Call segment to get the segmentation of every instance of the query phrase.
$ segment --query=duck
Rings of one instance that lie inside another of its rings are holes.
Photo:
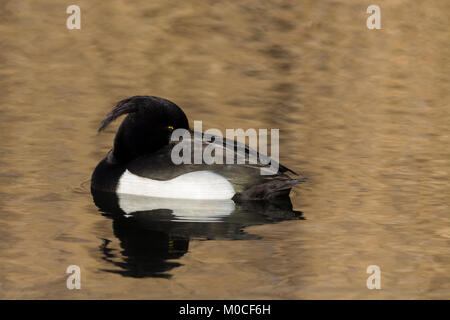
[[[126,114],[116,133],[112,148],[94,169],[91,179],[91,191],[112,193],[118,196],[129,195],[169,199],[212,200],[223,200],[236,202],[251,201],[280,201],[288,198],[292,187],[307,180],[289,168],[277,163],[277,169],[261,175],[262,169],[269,169],[268,161],[259,161],[268,157],[245,145],[240,145],[238,141],[228,139],[190,130],[188,118],[181,108],[169,100],[154,96],[134,96],[119,101],[101,123],[98,132],[103,131],[111,122]],[[222,149],[236,157],[239,146],[247,155],[252,154],[258,155],[256,163],[207,163],[203,160],[199,163],[173,163],[172,152],[181,143],[190,143],[200,145],[203,150],[211,147]],[[173,133],[180,128],[191,134],[189,140],[176,141],[171,138]]]

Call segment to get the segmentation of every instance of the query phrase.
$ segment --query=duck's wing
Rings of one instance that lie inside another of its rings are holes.
[[[239,142],[211,135],[192,134],[190,138],[179,142],[173,142],[154,153],[140,157],[127,164],[127,170],[138,176],[154,180],[165,181],[173,179],[185,174],[198,171],[208,171],[213,172],[227,179],[232,185],[236,193],[240,195],[242,199],[265,198],[272,194],[288,192],[292,186],[305,180],[291,177],[287,173],[295,173],[282,165]],[[222,163],[207,164],[203,156],[195,162],[194,149],[201,147],[201,156],[206,150],[210,155],[212,149],[222,154]],[[183,147],[184,143],[184,152],[190,148],[190,157],[186,157],[187,161],[181,164],[174,164],[172,153],[178,158]],[[238,156],[242,157],[242,149],[247,160],[250,155],[256,155],[256,163],[247,163],[240,164],[236,163]],[[226,153],[232,156],[234,163],[226,163]],[[240,149],[241,154],[237,154]]]
[[[273,167],[278,168],[277,172],[278,171],[282,173],[287,172],[297,175],[297,173],[290,169],[282,165],[273,159],[266,155],[262,154],[246,145],[240,142],[222,137],[203,133],[201,137],[204,145],[212,144],[216,145],[220,148],[223,148],[225,154],[227,152],[231,152],[233,156],[234,163],[237,163],[237,159],[239,158],[239,151],[244,155],[246,162],[252,157],[257,160],[256,163],[250,164],[256,166],[260,168],[263,167],[268,167],[269,165]],[[224,154],[224,161],[226,157]],[[193,131],[192,134],[196,134]]]

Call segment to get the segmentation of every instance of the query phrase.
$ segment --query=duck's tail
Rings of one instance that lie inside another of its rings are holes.
[[[277,178],[261,184],[256,185],[240,193],[237,193],[233,198],[234,201],[261,200],[280,200],[284,198],[288,197],[292,187],[299,183],[306,182],[308,178],[299,178],[295,179],[287,178]]]

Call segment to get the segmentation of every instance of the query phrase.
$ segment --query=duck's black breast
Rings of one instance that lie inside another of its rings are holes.
[[[120,178],[126,170],[126,164],[121,164],[115,161],[112,155],[111,150],[106,157],[97,165],[92,175],[91,180],[91,188],[98,191],[109,192],[115,192]]]

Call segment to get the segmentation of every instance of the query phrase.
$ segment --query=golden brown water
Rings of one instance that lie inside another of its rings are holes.
[[[435,298],[450,299],[450,199],[449,23],[450,3],[446,1],[379,0],[383,30],[367,30],[365,10],[373,1],[251,0],[235,2],[187,1],[76,1],[82,11],[82,30],[66,29],[66,3],[59,1],[4,1],[0,2],[0,298],[69,298],[163,298],[170,299],[225,298],[301,299],[318,298]],[[181,106],[191,120],[202,120],[206,128],[281,128],[280,162],[309,176],[309,182],[294,189],[291,196],[295,209],[302,211],[305,219],[250,227],[245,230],[259,239],[190,241],[188,252],[172,262],[180,265],[169,270],[170,278],[132,277],[103,270],[116,268],[103,257],[104,241],[120,261],[121,249],[110,219],[100,215],[89,193],[90,173],[110,148],[117,124],[98,136],[95,129],[116,101],[138,93],[166,97]],[[82,290],[67,290],[65,268],[74,263],[82,269]],[[366,289],[366,268],[375,263],[382,271],[381,290]]]

